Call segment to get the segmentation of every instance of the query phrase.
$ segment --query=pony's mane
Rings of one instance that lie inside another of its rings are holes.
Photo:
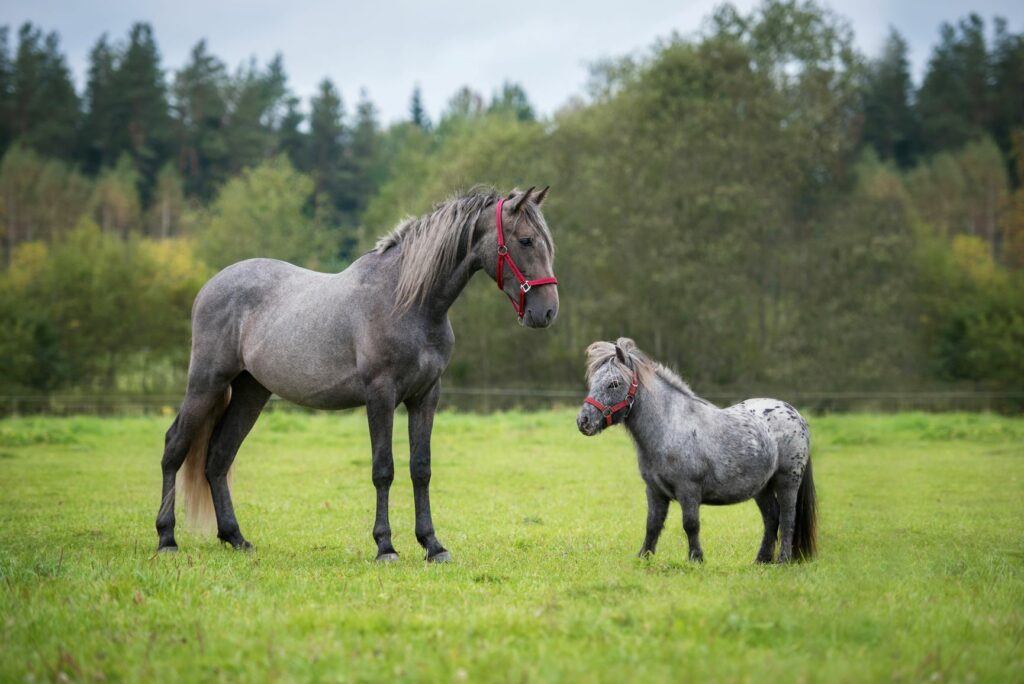
[[[500,196],[494,188],[487,186],[478,186],[435,205],[431,212],[420,217],[406,217],[388,234],[378,239],[373,251],[381,254],[398,245],[402,245],[400,272],[396,290],[396,308],[401,311],[423,301],[431,290],[455,268],[460,248],[460,237],[465,233],[465,247],[467,251],[472,248],[473,228],[486,208],[494,206]],[[525,201],[519,213],[534,225],[553,253],[554,245],[548,228],[536,203]],[[515,189],[511,196],[520,192]]]
[[[666,366],[652,360],[638,348],[632,338],[620,337],[616,342],[598,341],[591,344],[586,351],[587,358],[586,379],[588,383],[595,372],[609,361],[625,381],[630,381],[635,367],[641,385],[648,382],[654,377],[660,378],[673,388],[691,398],[699,399],[686,382],[677,374]],[[629,360],[629,366],[618,358],[616,347],[621,348]]]

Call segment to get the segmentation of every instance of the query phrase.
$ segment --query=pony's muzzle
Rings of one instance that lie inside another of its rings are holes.
[[[593,436],[600,429],[602,418],[593,408],[588,405],[584,405],[577,417],[576,421],[579,431],[586,436]],[[591,413],[596,414],[591,417]]]

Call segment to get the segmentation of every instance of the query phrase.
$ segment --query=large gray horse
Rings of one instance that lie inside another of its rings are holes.
[[[156,522],[160,550],[175,550],[175,476],[185,463],[179,483],[192,514],[205,506],[215,518],[218,537],[237,548],[249,548],[234,514],[227,477],[237,451],[272,393],[298,404],[319,409],[342,409],[366,405],[372,449],[372,480],[377,491],[374,531],[378,560],[397,560],[389,525],[388,498],[394,474],[392,447],[393,412],[401,402],[408,408],[416,536],[431,562],[451,559],[434,534],[429,499],[431,429],[440,391],[439,379],[450,358],[455,340],[447,312],[475,272],[483,269],[510,298],[521,323],[538,329],[552,324],[559,307],[553,271],[554,245],[540,209],[548,188],[536,193],[532,189],[502,197],[490,189],[476,190],[437,206],[431,214],[405,220],[347,269],[337,274],[318,273],[271,259],[253,259],[234,264],[214,276],[197,295],[192,311],[192,346],[187,389],[180,411],[167,433],[162,463],[162,501]]]
[[[589,394],[576,419],[579,430],[589,437],[614,424],[622,423],[635,442],[641,475],[646,484],[648,504],[647,529],[640,556],[653,555],[672,499],[680,502],[691,561],[704,560],[699,538],[699,508],[700,504],[731,504],[754,498],[763,516],[764,534],[756,562],[771,563],[777,539],[781,538],[778,562],[813,557],[816,544],[816,502],[810,456],[810,435],[806,421],[787,403],[773,399],[751,399],[723,410],[698,397],[676,374],[645,356],[630,338],[619,338],[616,343],[595,341],[587,350]]]

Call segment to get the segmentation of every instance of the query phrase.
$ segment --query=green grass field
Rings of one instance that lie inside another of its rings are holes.
[[[436,419],[432,492],[437,533],[456,559],[453,565],[428,567],[415,540],[404,417],[396,422],[396,482],[392,492],[392,524],[401,561],[384,567],[372,562],[373,492],[365,417],[360,413],[308,415],[276,411],[263,417],[239,455],[234,490],[238,517],[256,552],[236,553],[211,537],[179,532],[180,554],[154,556],[160,449],[168,419],[11,419],[0,422],[0,681],[392,680],[469,681],[939,681],[1018,682],[1024,680],[1024,420],[982,415],[835,416],[813,419],[815,473],[820,505],[820,558],[788,568],[752,565],[760,537],[760,518],[754,503],[702,510],[705,565],[688,564],[678,507],[674,505],[656,558],[639,561],[646,503],[631,444],[621,428],[589,440],[576,433],[572,409],[534,414],[441,415]]]

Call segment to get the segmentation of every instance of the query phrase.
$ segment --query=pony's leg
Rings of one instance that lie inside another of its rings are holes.
[[[777,488],[776,494],[779,502],[780,514],[780,549],[778,559],[778,563],[787,563],[791,561],[795,526],[796,504],[799,482],[796,487],[788,484],[784,487]]]
[[[258,382],[247,372],[243,371],[231,383],[232,390],[230,402],[212,436],[206,464],[206,476],[209,483],[217,520],[218,538],[238,549],[249,549],[253,546],[242,536],[234,511],[227,480],[227,474],[243,441],[255,423],[270,396],[270,392]]]
[[[769,485],[755,496],[755,500],[760,510],[763,519],[764,529],[764,535],[760,549],[755,560],[756,563],[771,563],[773,559],[775,546],[778,538],[779,518],[779,505],[774,492]]]
[[[398,555],[392,544],[389,517],[389,491],[394,478],[394,468],[392,446],[393,422],[395,403],[395,393],[393,387],[379,384],[367,387],[367,400],[366,404],[372,451],[372,480],[376,490],[376,516],[373,531],[373,537],[378,546],[377,561],[393,561],[398,559]]]
[[[184,397],[180,411],[165,436],[165,448],[161,463],[162,475],[162,490],[161,503],[156,521],[156,527],[159,539],[157,551],[173,551],[178,549],[174,538],[175,518],[175,481],[177,473],[184,461],[195,437],[200,430],[204,422],[216,408],[227,386],[225,382],[224,387],[206,391],[189,390]]]
[[[689,560],[696,562],[703,562],[704,558],[699,539],[700,524],[699,517],[699,498],[696,496],[688,496],[679,498],[683,511],[683,528],[687,536],[689,551]]]
[[[450,555],[436,538],[432,520],[429,496],[429,485],[431,477],[431,449],[430,444],[433,420],[440,394],[439,380],[422,398],[406,402],[409,418],[410,462],[410,473],[413,485],[416,518],[415,529],[417,540],[426,551],[426,560],[432,562],[446,562],[451,560]]]
[[[642,557],[654,555],[658,540],[663,529],[669,506],[670,498],[647,482],[646,492],[647,492],[648,509],[645,540],[638,555]]]

